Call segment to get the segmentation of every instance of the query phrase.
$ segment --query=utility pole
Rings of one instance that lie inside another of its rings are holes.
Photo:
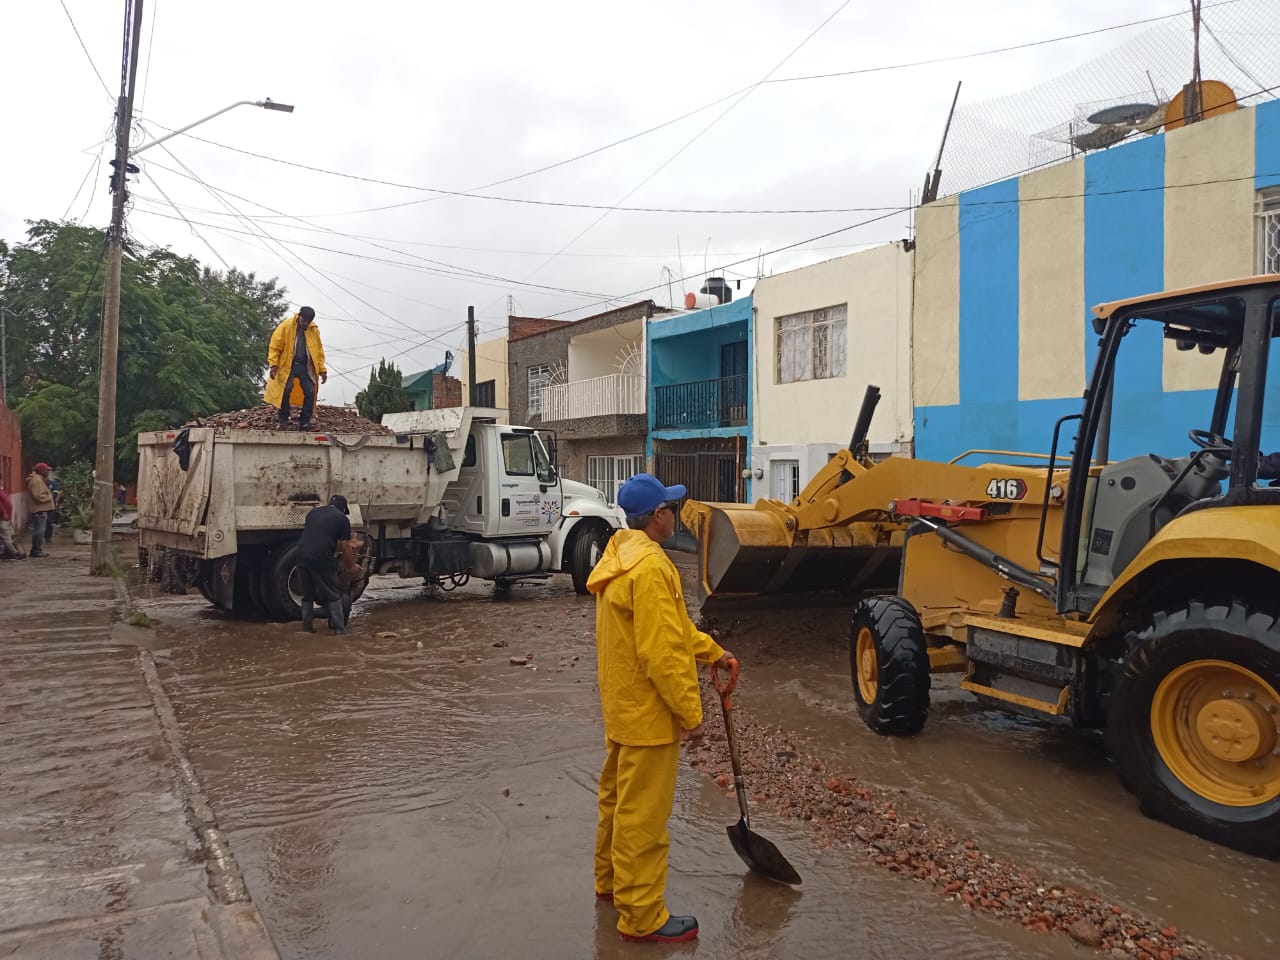
[[[476,406],[477,391],[476,382],[476,339],[475,310],[474,306],[468,306],[467,330],[468,346],[468,389],[467,406]]]
[[[111,223],[108,234],[106,287],[101,339],[98,417],[93,500],[93,522],[90,570],[93,575],[109,574],[110,547],[114,485],[114,467],[118,336],[125,211],[129,162],[129,143],[141,32],[143,0],[127,0],[126,13],[132,17],[129,33],[128,66],[118,101],[116,116],[116,147],[112,184],[113,199]]]

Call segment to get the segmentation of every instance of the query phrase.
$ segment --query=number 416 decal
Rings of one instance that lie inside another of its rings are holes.
[[[1027,485],[1023,480],[1015,478],[997,478],[990,481],[986,489],[986,493],[991,499],[1010,500],[1023,500],[1027,493]]]

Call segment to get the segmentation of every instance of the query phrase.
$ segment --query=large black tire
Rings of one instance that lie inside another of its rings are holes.
[[[1111,700],[1106,741],[1121,782],[1138,798],[1143,812],[1194,834],[1255,855],[1280,858],[1280,630],[1276,614],[1254,610],[1241,601],[1213,603],[1196,600],[1156,613],[1147,629],[1128,637],[1130,652]]]
[[[261,574],[262,596],[270,617],[278,621],[292,621],[301,619],[301,599],[299,578],[297,570],[297,543],[294,541],[274,546],[268,554]]]
[[[860,715],[869,728],[880,734],[907,735],[917,733],[925,724],[930,704],[930,672],[926,638],[918,615],[909,602],[897,596],[877,596],[861,600],[853,615],[850,642],[851,668],[855,700]]]
[[[579,521],[579,529],[575,531],[570,552],[570,570],[574,589],[577,594],[584,595],[588,593],[587,580],[607,545],[613,532],[601,524]]]

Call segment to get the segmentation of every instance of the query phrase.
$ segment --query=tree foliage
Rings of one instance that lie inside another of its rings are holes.
[[[286,310],[285,292],[274,279],[263,281],[237,270],[215,271],[169,250],[128,243],[122,266],[118,356],[116,476],[132,476],[136,468],[138,432],[177,425],[196,417],[255,404],[261,392],[269,334]],[[54,465],[95,454],[99,361],[105,279],[105,237],[103,231],[67,222],[30,221],[26,241],[9,247],[0,241],[0,298],[7,311],[10,401],[22,419],[25,451]]]
[[[412,397],[402,388],[403,374],[396,365],[383,359],[371,373],[368,387],[358,393],[354,399],[360,415],[379,423],[383,414],[407,411],[413,409]]]

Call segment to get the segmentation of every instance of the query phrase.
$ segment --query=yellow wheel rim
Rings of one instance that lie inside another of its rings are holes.
[[[1225,806],[1246,807],[1265,803],[1280,796],[1280,695],[1272,685],[1252,671],[1229,661],[1195,660],[1176,668],[1159,683],[1151,704],[1150,723],[1154,744],[1162,760],[1181,783],[1205,799]]]
[[[857,634],[855,646],[855,664],[856,680],[862,700],[868,704],[873,703],[878,695],[878,657],[875,640],[871,630],[863,626]]]

